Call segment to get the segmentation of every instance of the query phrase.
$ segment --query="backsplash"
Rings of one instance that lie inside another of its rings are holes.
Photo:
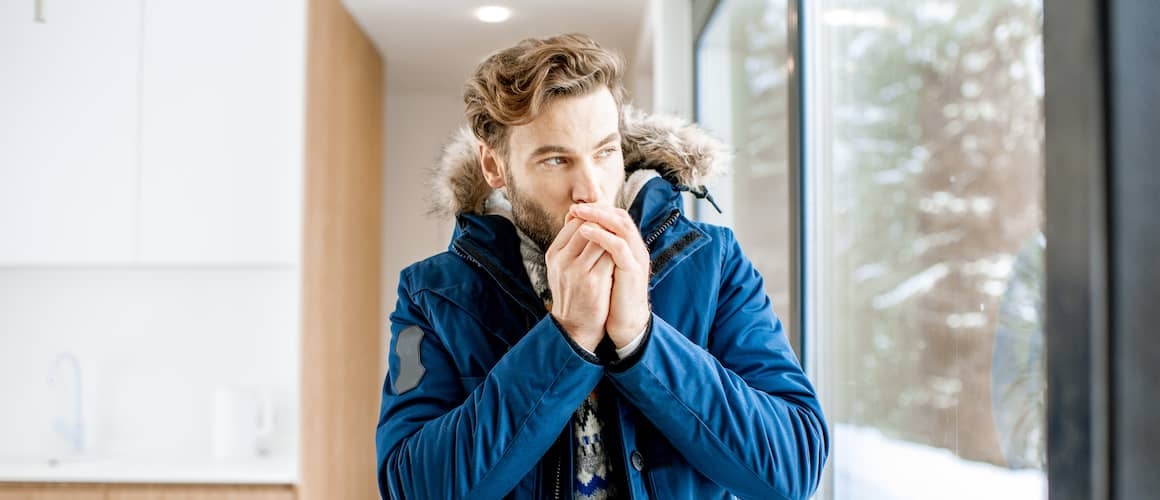
[[[215,423],[215,392],[229,388],[268,391],[273,412],[272,433],[263,445],[273,458],[297,457],[298,442],[300,274],[294,266],[244,267],[136,268],[0,268],[0,402],[0,463],[68,457],[76,443],[69,439],[76,420],[72,361],[58,359],[63,352],[73,355],[81,368],[84,457],[128,462],[214,464]],[[223,429],[216,429],[219,444]]]

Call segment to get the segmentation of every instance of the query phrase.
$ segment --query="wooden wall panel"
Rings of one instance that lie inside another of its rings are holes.
[[[381,387],[379,364],[381,348],[381,255],[383,63],[377,51],[338,0],[309,0],[307,55],[306,175],[303,279],[301,453],[299,496],[304,500],[379,498],[376,480],[374,437]]]

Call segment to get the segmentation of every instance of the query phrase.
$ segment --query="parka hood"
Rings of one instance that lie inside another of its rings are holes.
[[[625,105],[622,109],[622,148],[627,179],[635,171],[647,169],[654,170],[672,184],[700,190],[712,179],[724,173],[727,169],[731,156],[725,144],[700,127],[672,116],[647,113]],[[486,214],[486,201],[494,190],[486,181],[482,173],[477,150],[479,141],[468,126],[464,125],[453,134],[432,171],[431,213],[443,217],[465,214]]]

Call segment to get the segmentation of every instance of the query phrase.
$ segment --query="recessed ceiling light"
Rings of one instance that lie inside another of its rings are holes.
[[[475,10],[475,16],[481,21],[487,23],[498,23],[503,22],[510,18],[512,12],[508,8],[500,6],[484,6]]]

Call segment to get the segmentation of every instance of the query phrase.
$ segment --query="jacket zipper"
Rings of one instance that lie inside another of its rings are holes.
[[[484,264],[474,253],[457,243],[452,246],[456,254],[491,274],[505,292],[524,307],[535,314],[538,314],[544,310],[544,306],[542,302],[535,300],[522,299],[516,296],[515,292],[518,288],[497,269],[488,264]]]
[[[658,237],[674,223],[680,214],[680,210],[673,210],[662,224],[647,237],[643,242],[649,247]]]
[[[545,463],[554,462],[554,475],[545,475],[544,479],[551,482],[550,498],[558,500],[562,498],[564,494],[563,489],[563,467],[565,448],[569,448],[570,441],[564,441],[571,439],[572,417],[570,417],[564,431],[556,438],[545,457]]]
[[[563,459],[561,455],[557,453],[556,460],[556,469],[554,486],[553,491],[553,498],[557,500],[561,499],[561,491],[562,467],[562,463]]]

